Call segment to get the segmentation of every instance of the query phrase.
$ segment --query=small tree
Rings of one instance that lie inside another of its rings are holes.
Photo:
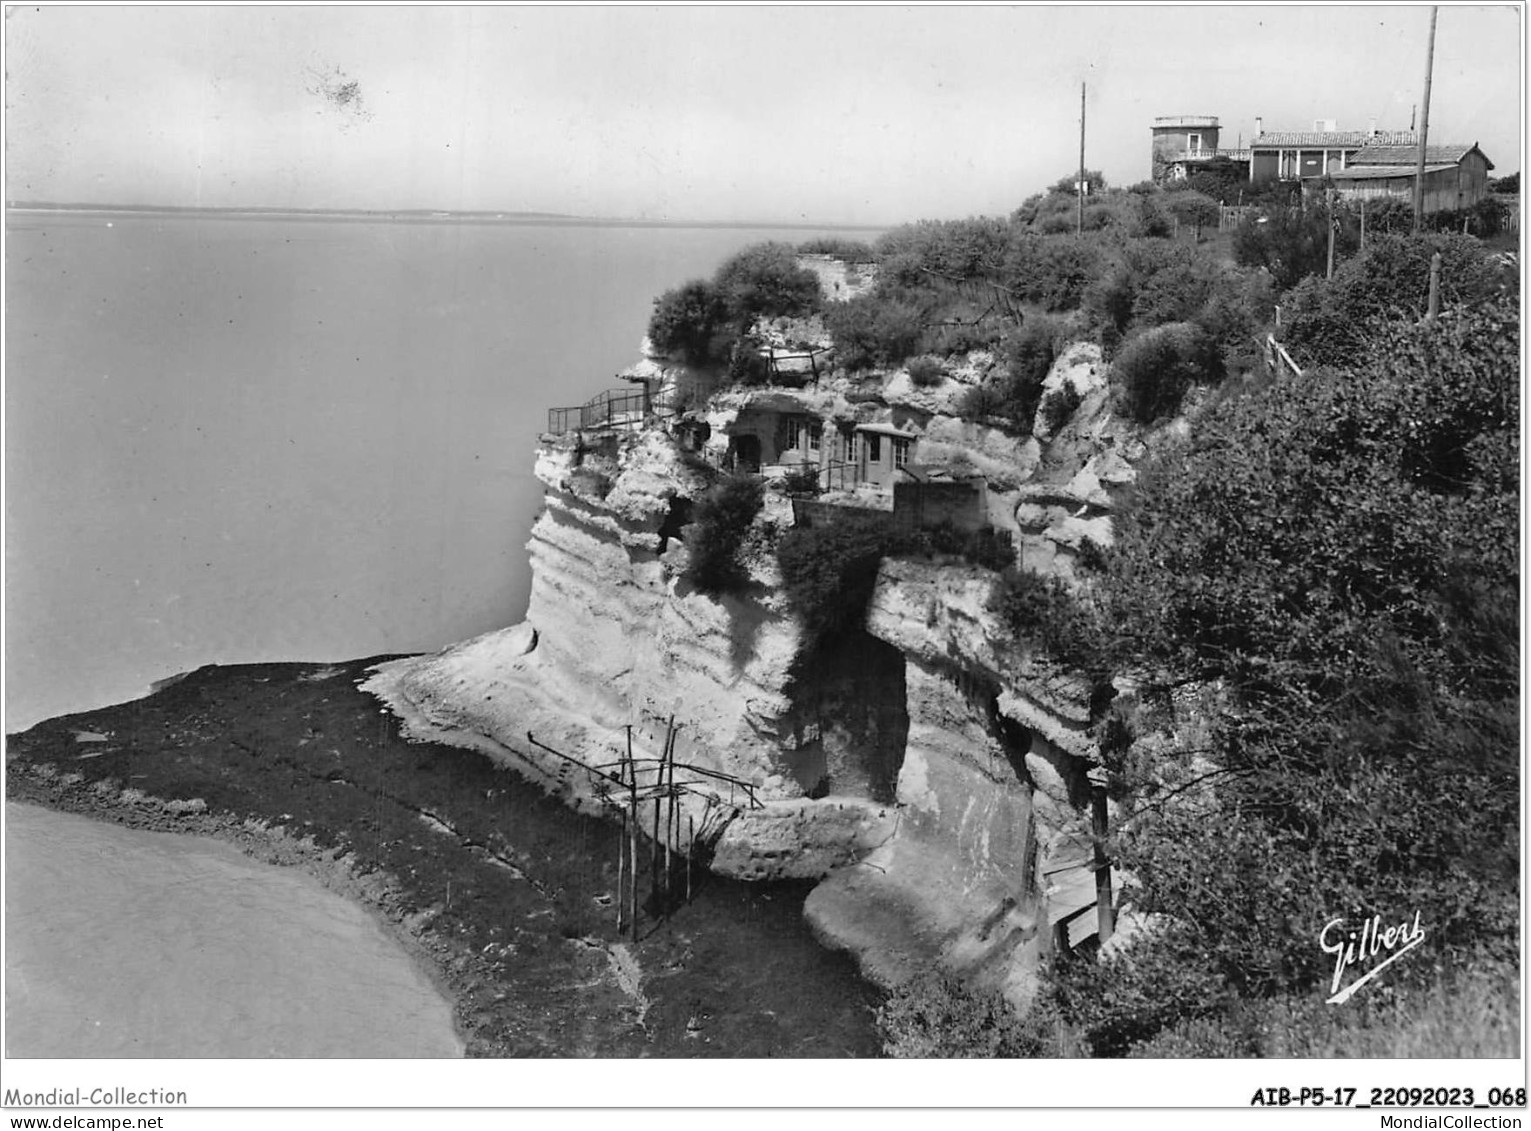
[[[1113,364],[1112,375],[1119,388],[1123,410],[1133,420],[1146,424],[1177,412],[1185,394],[1195,384],[1211,384],[1221,381],[1224,374],[1222,357],[1217,345],[1199,325],[1182,322],[1154,327],[1129,340],[1122,348]]]
[[[693,366],[717,365],[727,360],[732,341],[727,303],[716,287],[705,280],[694,280],[667,292],[656,299],[648,330],[651,345],[659,354],[675,358]]]
[[[763,486],[754,476],[739,473],[722,480],[699,499],[694,509],[693,522],[684,537],[690,554],[688,574],[700,592],[715,596],[742,589],[748,576],[737,554],[746,534],[763,504]]]

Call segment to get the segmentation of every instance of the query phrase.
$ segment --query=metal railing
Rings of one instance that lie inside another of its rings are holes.
[[[651,397],[647,390],[618,389],[603,392],[580,406],[553,408],[548,410],[548,432],[558,434],[579,430],[640,429],[647,415],[651,413]]]

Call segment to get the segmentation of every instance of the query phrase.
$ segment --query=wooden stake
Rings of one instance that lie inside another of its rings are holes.
[[[616,882],[617,930],[620,938],[624,928],[624,881],[626,822],[624,815],[618,841],[618,873]]]
[[[627,751],[626,766],[629,783],[629,815],[628,820],[629,846],[629,919],[633,941],[638,941],[637,867],[638,863],[638,810],[636,765],[632,757],[631,740],[631,725],[627,729]]]

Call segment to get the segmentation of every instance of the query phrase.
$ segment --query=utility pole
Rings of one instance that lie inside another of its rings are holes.
[[[1336,225],[1333,202],[1333,187],[1329,186],[1326,190],[1326,209],[1328,228],[1328,239],[1326,279],[1333,279]]]
[[[1424,188],[1434,48],[1438,8],[1432,5],[1430,17],[1424,90],[1418,142],[1418,155],[1413,200],[1412,233],[1418,236],[1422,225]]]
[[[1082,236],[1083,231],[1084,199],[1086,188],[1086,181],[1085,158],[1086,84],[1081,82],[1080,155],[1078,190],[1076,234]]]

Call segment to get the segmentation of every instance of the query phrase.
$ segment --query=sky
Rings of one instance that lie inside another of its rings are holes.
[[[1225,146],[1252,136],[1257,114],[1267,129],[1305,129],[1331,118],[1342,128],[1406,129],[1423,92],[1430,7],[1402,5],[941,5],[648,6],[9,6],[5,21],[5,192],[7,200],[192,206],[527,211],[671,221],[871,224],[1003,214],[1078,166],[1080,83],[1086,84],[1087,164],[1120,186],[1148,177],[1151,119],[1170,114],[1219,115]],[[1431,141],[1479,143],[1502,175],[1520,169],[1524,128],[1522,7],[1440,4],[1430,116]]]

